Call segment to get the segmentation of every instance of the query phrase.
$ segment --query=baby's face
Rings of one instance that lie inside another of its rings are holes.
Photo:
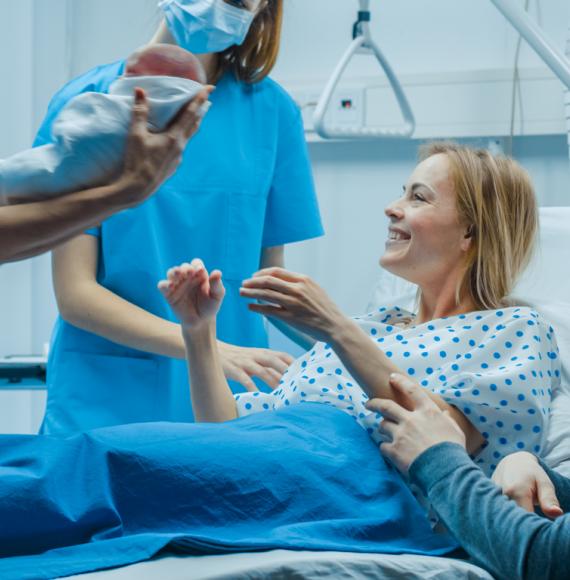
[[[207,82],[206,74],[202,65],[198,58],[191,53],[176,45],[154,44],[139,50],[129,57],[125,70],[125,76],[170,76],[188,79],[203,84]]]

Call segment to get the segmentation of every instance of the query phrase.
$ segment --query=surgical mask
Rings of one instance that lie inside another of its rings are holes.
[[[169,30],[179,46],[197,54],[221,52],[234,45],[241,45],[245,39],[255,16],[254,12],[232,6],[221,0],[160,0],[159,7],[164,12]]]

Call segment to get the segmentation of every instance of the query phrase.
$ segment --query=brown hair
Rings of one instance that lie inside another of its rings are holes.
[[[227,71],[231,71],[238,80],[252,84],[260,81],[269,75],[275,64],[279,53],[283,16],[283,0],[262,0],[262,7],[253,21],[247,36],[243,44],[238,46],[233,46],[219,54],[218,68],[213,83],[217,82]]]
[[[503,301],[510,293],[517,279],[529,262],[533,252],[538,225],[538,210],[533,185],[527,172],[514,160],[505,156],[493,156],[488,150],[471,148],[453,143],[438,142],[424,145],[420,150],[421,161],[436,154],[446,154],[451,166],[451,177],[457,198],[457,208],[460,221],[468,227],[473,242],[466,258],[464,274],[457,288],[456,297],[457,301],[467,292],[479,309],[495,309],[501,307]]]

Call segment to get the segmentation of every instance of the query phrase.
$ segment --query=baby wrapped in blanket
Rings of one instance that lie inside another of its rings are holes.
[[[134,88],[139,87],[145,90],[150,105],[149,128],[154,131],[163,131],[177,114],[200,90],[206,82],[206,74],[199,60],[191,53],[175,45],[157,44],[139,49],[128,58],[124,75],[112,84],[108,94],[94,93],[82,94],[71,100],[54,123],[52,131],[53,144],[24,151],[0,162],[0,206],[49,198],[105,183],[120,171],[132,114]]]

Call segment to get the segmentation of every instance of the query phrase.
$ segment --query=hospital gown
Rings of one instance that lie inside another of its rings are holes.
[[[489,476],[503,456],[522,450],[540,453],[549,415],[552,391],[560,381],[560,366],[558,350],[553,331],[535,311],[522,307],[476,312],[443,318],[418,325],[402,326],[400,322],[413,315],[397,308],[389,310],[384,308],[355,320],[394,364],[426,388],[460,410],[483,435],[485,442],[475,460]],[[328,344],[318,343],[312,350],[296,360],[285,373],[279,387],[272,393],[248,393],[235,396],[239,416],[305,402],[319,402],[337,407],[350,414],[379,443],[381,439],[377,429],[381,416],[366,409],[367,396],[351,376]]]

